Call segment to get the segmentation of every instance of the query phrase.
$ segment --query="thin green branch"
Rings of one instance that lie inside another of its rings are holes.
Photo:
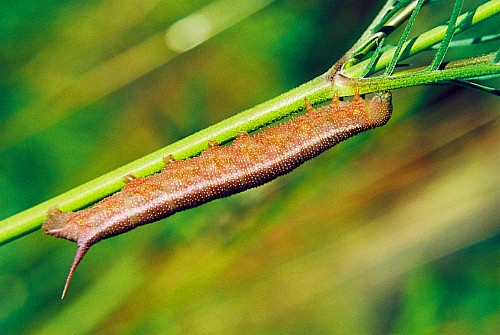
[[[395,5],[391,10],[390,15],[387,15],[380,23],[377,27],[377,31],[383,30],[389,28],[387,27],[391,27],[394,29],[400,25],[403,22],[410,17],[416,6],[418,0],[406,0],[404,1],[398,1]],[[428,2],[430,0],[424,0],[424,3]]]
[[[490,35],[482,36],[474,38],[469,38],[451,41],[448,47],[449,48],[455,48],[468,47],[472,45],[476,45],[484,43],[487,43],[499,40],[500,38],[500,34],[492,34]],[[431,49],[439,49],[441,45],[441,43],[431,47]]]
[[[400,59],[401,55],[401,51],[409,35],[411,29],[422,6],[425,0],[418,0],[414,9],[413,10],[409,20],[394,52],[391,60],[385,70],[384,75],[389,77],[393,72],[397,63]]]
[[[363,72],[360,77],[362,78],[367,76],[368,75],[378,59],[382,53],[382,49],[384,46],[385,41],[386,37],[384,35],[380,40],[373,54],[370,58],[370,62],[369,63]]]
[[[457,28],[456,23],[458,17],[460,13],[463,4],[463,0],[455,0],[453,11],[450,19],[448,25],[443,41],[440,44],[440,46],[428,70],[433,71],[437,70],[441,64],[444,58],[449,45],[452,40]]]
[[[460,80],[456,79],[451,81],[450,82],[457,85],[476,90],[480,92],[491,94],[496,96],[500,96],[500,90],[488,86],[465,80]]]

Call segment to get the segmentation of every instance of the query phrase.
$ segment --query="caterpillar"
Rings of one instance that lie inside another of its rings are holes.
[[[342,101],[335,95],[331,104],[315,109],[305,99],[306,113],[290,120],[263,130],[254,135],[240,132],[230,146],[220,146],[214,141],[208,142],[208,148],[195,157],[184,160],[175,160],[171,155],[165,158],[165,165],[161,172],[142,178],[125,177],[126,184],[122,190],[98,202],[91,207],[79,211],[64,213],[56,208],[51,208],[43,225],[44,233],[76,242],[77,248],[62,294],[64,298],[75,269],[91,246],[102,240],[131,230],[139,226],[159,220],[180,211],[195,207],[212,200],[225,197],[266,183],[293,170],[306,161],[316,156],[340,142],[359,133],[385,124],[390,118],[392,111],[392,100],[390,91],[376,94],[371,100],[366,100],[357,93],[351,102]]]

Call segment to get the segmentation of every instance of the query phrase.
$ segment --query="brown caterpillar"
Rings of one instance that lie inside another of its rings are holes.
[[[261,185],[289,172],[308,160],[316,156],[340,142],[359,133],[385,124],[391,116],[392,105],[390,92],[382,92],[375,95],[368,103],[357,94],[351,102],[342,102],[335,96],[330,105],[315,109],[305,100],[307,113],[275,126],[270,127],[252,136],[241,132],[230,146],[219,146],[214,142],[209,142],[209,148],[196,157],[185,160],[175,161],[172,156],[167,157],[165,166],[161,172],[147,177],[134,179],[126,176],[127,183],[122,190],[102,200],[89,208],[75,212],[63,213],[56,208],[50,209],[43,227],[45,233],[77,242],[78,247],[62,295],[64,297],[75,269],[84,256],[90,246],[102,240],[125,232],[140,226],[166,217],[180,211],[195,207],[212,200],[224,197]]]

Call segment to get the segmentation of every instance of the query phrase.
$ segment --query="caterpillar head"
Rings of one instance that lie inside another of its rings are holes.
[[[381,126],[387,123],[391,116],[392,112],[392,95],[390,91],[385,91],[376,94],[370,101],[369,116],[370,120],[374,126]]]

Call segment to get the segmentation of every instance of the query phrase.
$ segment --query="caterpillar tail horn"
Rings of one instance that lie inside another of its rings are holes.
[[[78,265],[85,255],[89,248],[89,246],[85,244],[81,245],[78,245],[78,248],[75,255],[68,275],[65,284],[62,294],[61,299],[64,299],[65,296],[68,288],[73,275]]]

